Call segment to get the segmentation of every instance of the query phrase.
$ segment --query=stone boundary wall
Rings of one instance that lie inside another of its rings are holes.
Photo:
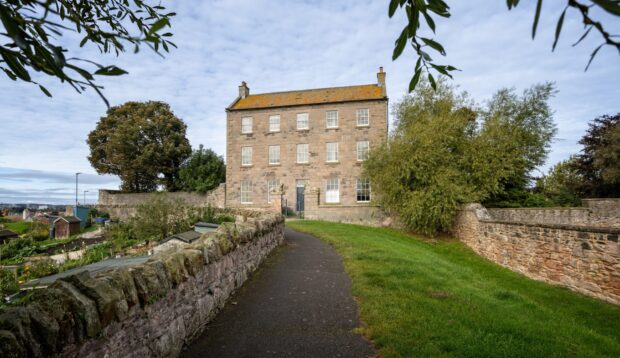
[[[488,212],[494,220],[513,222],[566,225],[588,226],[603,227],[620,227],[620,198],[608,198],[606,199],[582,199],[583,207],[534,208],[487,208]]]
[[[395,219],[391,217],[379,206],[371,203],[354,205],[322,204],[320,200],[320,190],[317,188],[309,188],[305,194],[305,202],[304,219],[319,220],[357,224],[372,226],[390,226],[399,227]]]
[[[207,234],[189,246],[156,254],[144,264],[105,272],[93,277],[86,271],[57,281],[47,288],[35,291],[24,306],[10,307],[0,311],[0,357],[39,357],[46,356],[81,357],[175,357],[180,355],[184,346],[201,333],[207,324],[225,304],[233,291],[239,288],[271,251],[283,241],[284,219],[277,213],[239,212],[237,223],[224,223],[215,233]]]
[[[180,200],[191,206],[200,207],[205,207],[209,205],[219,208],[225,208],[225,184],[223,183],[217,188],[204,194],[195,192],[168,192],[146,193],[124,193],[120,191],[103,189],[99,191],[98,203],[97,206],[98,210],[109,213],[111,217],[122,220],[130,217],[134,215],[137,207],[145,202],[154,195],[162,195],[171,200]]]
[[[586,208],[488,208],[487,210],[493,219],[501,221],[516,222],[567,225],[586,225],[590,220],[590,211]]]
[[[620,227],[593,227],[573,225],[548,224],[502,221],[493,217],[493,211],[488,211],[479,204],[468,204],[460,211],[455,220],[453,228],[453,234],[478,254],[490,260],[533,279],[563,286],[575,291],[616,304],[620,304],[620,247],[618,241],[620,234]]]

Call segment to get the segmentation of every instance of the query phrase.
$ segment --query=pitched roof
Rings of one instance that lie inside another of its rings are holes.
[[[294,106],[316,104],[321,104],[345,102],[386,99],[381,87],[375,84],[362,85],[316,89],[269,93],[249,95],[245,98],[239,98],[227,109],[234,110],[255,109]]]
[[[70,223],[78,223],[82,221],[78,218],[74,216],[61,216],[54,220],[54,222],[56,222],[61,219],[62,219]]]
[[[202,236],[202,233],[201,233],[194,231],[189,231],[181,233],[172,235],[164,239],[161,243],[174,239],[177,239],[183,241],[187,243],[190,243],[198,239]]]
[[[0,229],[0,238],[6,238],[17,237],[20,235],[8,229]]]

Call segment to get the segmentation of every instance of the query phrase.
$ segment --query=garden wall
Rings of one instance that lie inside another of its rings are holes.
[[[535,219],[531,223],[505,220],[514,217],[502,216],[500,220],[496,216],[497,210],[487,210],[479,204],[468,204],[459,213],[455,221],[453,229],[454,235],[480,255],[508,268],[534,279],[563,286],[578,292],[620,305],[620,247],[618,241],[620,234],[620,227],[604,227],[586,226],[589,222],[583,222],[578,225],[571,225],[552,223],[544,224]],[[552,218],[559,216],[556,208],[550,213],[541,216]],[[554,222],[565,222],[572,219],[563,218]],[[572,214],[569,208],[565,213]],[[522,215],[518,220],[525,220]]]
[[[620,226],[620,199],[614,198],[606,199],[582,199],[583,207],[557,208],[491,208],[487,209],[489,213],[494,219],[502,221],[565,225],[592,226],[599,227]]]
[[[134,215],[138,206],[148,201],[154,195],[162,195],[171,200],[179,200],[185,202],[187,206],[204,207],[209,205],[219,208],[224,208],[225,202],[225,184],[221,184],[218,188],[203,194],[195,192],[178,192],[144,193],[124,193],[120,191],[112,190],[99,190],[99,196],[97,206],[98,210],[109,213],[111,217],[122,220],[130,217]]]
[[[358,224],[373,226],[397,226],[394,219],[387,215],[380,206],[368,204],[351,205],[329,204],[325,204],[321,203],[319,190],[313,188],[306,191],[305,196],[305,204],[304,219],[320,220]]]
[[[207,234],[190,246],[156,254],[144,264],[105,272],[93,277],[87,272],[59,280],[47,288],[35,291],[25,306],[6,308],[0,315],[0,357],[42,356],[87,357],[175,357],[180,355],[183,347],[202,332],[205,326],[225,304],[232,292],[240,286],[274,248],[282,242],[284,221],[280,214],[248,212],[235,223],[224,223],[215,233]]]

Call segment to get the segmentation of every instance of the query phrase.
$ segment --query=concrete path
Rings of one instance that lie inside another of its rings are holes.
[[[351,331],[358,326],[357,307],[350,293],[350,281],[345,272],[340,258],[331,247],[312,236],[296,232],[287,228],[284,245],[276,250],[263,264],[211,323],[202,335],[182,353],[182,357],[372,357],[377,355],[369,343],[361,336]]]

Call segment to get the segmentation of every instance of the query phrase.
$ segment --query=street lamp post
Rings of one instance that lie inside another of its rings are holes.
[[[83,173],[77,172],[75,173],[76,183],[76,188],[75,195],[76,193],[75,200],[75,204],[77,208],[78,204],[78,176]]]
[[[86,205],[86,193],[90,191],[88,190],[84,190],[83,193],[83,205]]]

